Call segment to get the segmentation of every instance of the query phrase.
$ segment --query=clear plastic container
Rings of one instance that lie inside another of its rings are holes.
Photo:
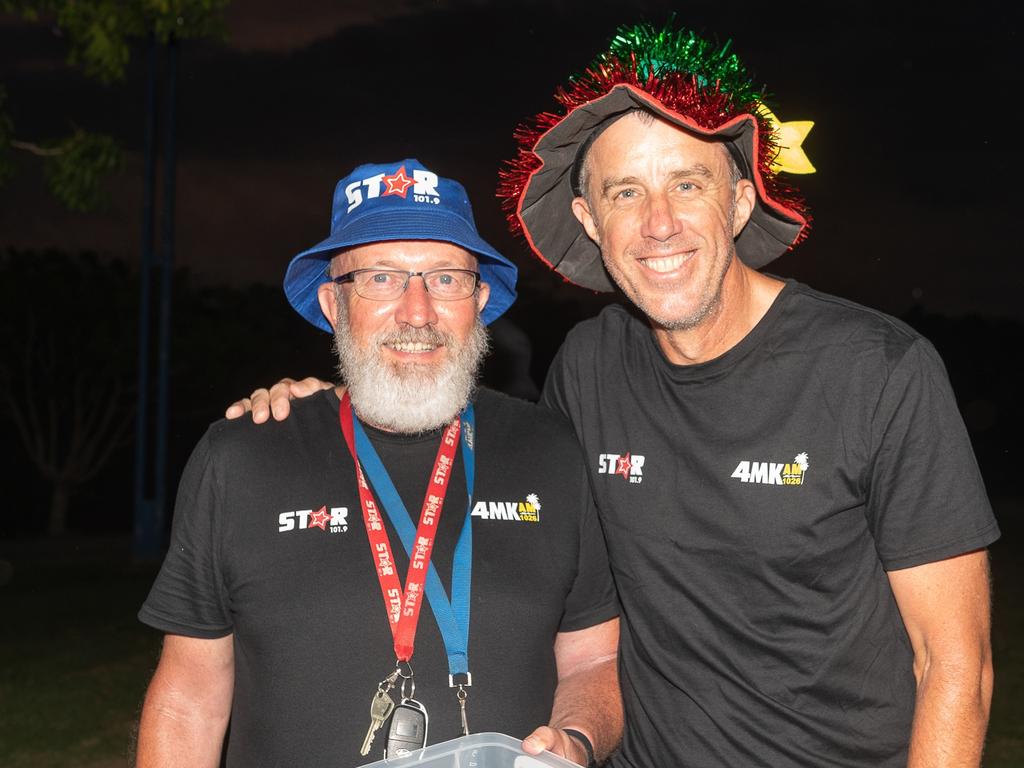
[[[521,740],[499,733],[489,732],[465,736],[427,747],[403,757],[382,760],[360,767],[370,768],[468,768],[580,768],[577,764],[546,751],[538,755],[527,755],[521,748]]]

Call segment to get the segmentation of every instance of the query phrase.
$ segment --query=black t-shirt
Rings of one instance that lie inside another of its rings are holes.
[[[572,330],[551,369],[543,401],[572,420],[585,453],[622,607],[621,664],[628,727],[617,766],[904,766],[915,695],[911,648],[885,572],[934,561],[986,546],[998,537],[998,530],[943,366],[932,346],[904,323],[789,281],[761,322],[734,348],[708,363],[680,367],[667,362],[645,322],[614,306]]]
[[[179,487],[170,550],[139,619],[165,632],[203,638],[234,636],[235,688],[228,751],[229,766],[353,765],[380,758],[384,737],[380,731],[366,759],[357,754],[369,724],[369,704],[377,684],[394,666],[393,641],[363,522],[352,460],[340,431],[337,396],[329,391],[296,403],[286,422],[256,426],[245,420],[214,423],[196,448]],[[557,679],[553,649],[556,633],[582,629],[613,618],[618,611],[603,541],[576,439],[563,419],[537,406],[483,389],[477,394],[469,663],[473,679],[467,710],[472,731],[499,731],[521,737],[548,720]],[[453,738],[461,732],[455,691],[449,688],[444,644],[428,602],[423,601],[412,664],[417,685],[416,697],[429,711],[429,744]],[[441,433],[411,437],[366,430],[414,520],[418,518]],[[450,596],[453,547],[468,510],[461,449],[456,456],[431,561]],[[403,587],[409,561],[390,522],[387,529]]]

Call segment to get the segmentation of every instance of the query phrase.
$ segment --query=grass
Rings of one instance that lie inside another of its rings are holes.
[[[156,572],[154,567],[134,567],[129,564],[127,541],[67,541],[22,543],[16,552],[0,553],[14,564],[13,582],[0,587],[0,604],[4,618],[0,631],[0,766],[7,768],[119,768],[129,765],[135,724],[143,695],[158,656],[160,636],[134,619]]]
[[[0,543],[0,557],[14,563],[14,580],[0,587],[0,764],[4,768],[128,768],[143,693],[157,661],[160,641],[158,634],[140,624],[134,617],[154,577],[157,568],[130,565],[127,539]],[[984,766],[988,768],[1024,768],[1024,607],[1017,598],[1024,580],[1024,562],[1015,552],[1024,540],[1024,498],[998,499],[996,505],[1004,536],[991,550],[995,591],[993,643],[997,679]]]

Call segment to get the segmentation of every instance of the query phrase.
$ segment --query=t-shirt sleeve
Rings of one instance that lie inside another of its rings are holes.
[[[209,430],[194,449],[180,482],[175,507],[169,548],[157,578],[139,613],[142,622],[167,633],[200,638],[214,638],[226,636],[233,631],[221,567],[218,532],[222,524],[222,488],[219,483],[211,446],[211,434]]]
[[[882,392],[872,420],[871,447],[875,459],[869,467],[867,516],[884,569],[897,570],[940,560],[987,546],[1000,536],[968,436],[943,365],[933,346],[923,338],[915,341],[892,370]]]
[[[619,615],[619,606],[610,568],[604,534],[598,519],[587,476],[582,466],[579,466],[579,497],[581,501],[579,529],[579,550],[576,576],[565,602],[565,609],[559,627],[560,631],[575,631],[602,623]]]
[[[561,347],[549,367],[541,395],[540,404],[572,421],[573,415],[570,410],[570,403],[577,401],[573,375],[568,371],[570,353],[567,340]]]
[[[566,601],[566,606],[560,626],[560,631],[572,631],[586,628],[609,620],[619,615],[619,606],[610,569],[604,535],[598,516],[587,473],[582,463],[583,459],[580,452],[578,476],[580,507],[580,540],[577,575]],[[577,378],[580,374],[574,369],[574,341],[578,341],[579,331],[574,329],[555,356],[549,369],[539,403],[569,420],[579,436],[579,402]]]

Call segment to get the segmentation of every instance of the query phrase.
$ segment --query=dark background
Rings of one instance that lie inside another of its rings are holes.
[[[177,288],[171,393],[171,484],[203,428],[231,401],[284,375],[332,375],[329,339],[292,315],[278,286],[290,256],[327,236],[333,184],[357,164],[413,157],[468,186],[482,234],[521,266],[520,299],[496,330],[500,348],[521,329],[533,344],[528,372],[537,386],[565,330],[612,299],[564,285],[529,255],[523,242],[509,236],[494,194],[498,164],[515,153],[511,130],[524,117],[553,106],[552,90],[604,48],[616,25],[646,18],[660,23],[674,10],[681,22],[722,42],[730,38],[781,119],[816,121],[804,147],[819,172],[795,179],[810,203],[815,225],[807,242],[770,266],[770,270],[904,318],[934,341],[945,359],[991,494],[1019,498],[1012,480],[1019,461],[1021,375],[1016,361],[1022,342],[1024,269],[1017,237],[1020,198],[1018,11],[982,1],[945,12],[920,4],[747,4],[712,2],[458,2],[360,2],[235,0],[227,10],[227,40],[183,43],[181,60],[176,238]],[[125,82],[104,87],[65,65],[66,43],[50,26],[0,18],[0,69],[19,136],[60,135],[74,125],[115,135],[128,153],[125,168],[109,182],[110,206],[99,213],[68,214],[49,198],[31,158],[0,192],[0,246],[53,261],[91,251],[102,265],[118,259],[134,270],[141,243],[143,58],[137,50]],[[131,445],[126,442],[72,500],[69,527],[78,532],[127,531],[131,524]],[[8,501],[0,512],[0,538],[34,536],[44,530],[49,488],[25,459],[10,424],[4,421],[3,483]],[[23,297],[81,331],[110,301],[78,291],[54,291],[61,274],[27,279]],[[135,322],[129,303],[111,336],[110,348],[134,349]],[[509,373],[500,354],[486,371],[490,382],[507,386]],[[4,322],[16,322],[18,306],[7,305]]]

